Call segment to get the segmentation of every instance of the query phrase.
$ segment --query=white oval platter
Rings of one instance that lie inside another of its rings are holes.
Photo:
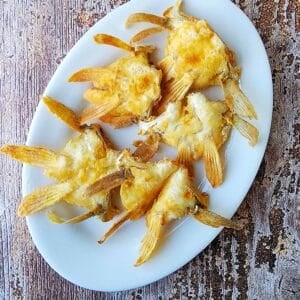
[[[126,224],[104,244],[100,245],[96,242],[113,223],[103,223],[95,218],[76,225],[55,225],[49,222],[45,211],[27,218],[27,223],[33,240],[40,253],[51,267],[62,276],[73,283],[89,289],[101,291],[116,291],[134,288],[151,283],[175,271],[188,262],[208,246],[221,230],[208,227],[190,218],[185,219],[175,224],[167,230],[167,237],[149,261],[140,267],[133,266],[138,254],[139,246],[146,229],[144,219]],[[237,132],[233,131],[229,142],[225,148],[225,158],[226,164],[225,181],[218,189],[212,189],[204,178],[202,164],[198,163],[196,169],[196,182],[202,189],[210,194],[210,210],[230,218],[240,206],[254,179],[264,154],[268,139],[272,115],[272,81],[268,59],[262,42],[253,25],[240,9],[228,0],[184,0],[184,8],[186,12],[200,18],[206,19],[227,44],[236,52],[239,64],[243,70],[241,81],[242,88],[256,108],[259,118],[255,123],[260,133],[259,143],[253,149]],[[116,9],[92,27],[78,42],[65,58],[55,73],[44,94],[58,99],[78,112],[85,106],[81,96],[88,84],[71,84],[67,82],[68,77],[78,69],[90,66],[102,66],[127,53],[112,47],[94,44],[93,37],[96,33],[108,33],[128,41],[133,34],[149,24],[141,24],[129,30],[124,28],[124,23],[129,14],[140,11],[160,14],[168,7],[174,4],[174,0],[134,0]],[[34,116],[28,137],[27,145],[39,145],[60,150],[72,133],[67,127],[48,112],[44,105],[40,103]],[[42,170],[25,165],[23,169],[23,196],[36,188],[51,182],[42,175]],[[105,124],[104,129],[119,148],[128,147],[137,137],[137,127],[133,126],[124,129],[114,130]],[[158,35],[146,41],[160,47],[159,56],[162,52],[166,35]],[[176,151],[164,148],[157,157],[167,156],[174,157]],[[207,92],[211,97],[220,97],[219,91],[212,89]]]

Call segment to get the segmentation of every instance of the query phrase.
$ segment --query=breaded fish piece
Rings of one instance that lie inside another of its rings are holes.
[[[197,191],[193,188],[191,179],[188,174],[188,170],[184,168],[180,168],[170,176],[152,207],[147,213],[146,218],[147,232],[142,242],[139,258],[138,258],[134,266],[139,266],[148,260],[153,252],[161,236],[163,226],[171,221],[181,219],[189,214],[199,221],[207,225],[214,227],[219,227],[223,226],[229,228],[238,229],[242,228],[238,224],[232,221],[207,210],[207,206],[202,204],[207,201],[207,195]]]
[[[49,217],[53,222],[62,223],[75,223],[86,219],[95,215],[99,216],[103,221],[108,221],[120,212],[112,205],[110,191],[102,191],[92,196],[87,197],[84,194],[85,189],[96,180],[111,173],[114,173],[117,169],[116,161],[119,156],[119,151],[113,149],[112,144],[104,134],[99,125],[86,126],[80,127],[77,115],[66,106],[49,97],[44,97],[44,103],[51,112],[73,129],[75,129],[78,133],[70,139],[61,151],[53,151],[42,147],[7,145],[0,148],[0,152],[6,154],[19,161],[43,168],[46,176],[54,179],[57,183],[37,189],[23,199],[19,207],[18,212],[19,216],[25,216],[30,215],[50,206],[62,200],[74,205],[81,207],[88,211],[69,220],[63,220],[53,212],[49,212]]]
[[[126,210],[126,213],[113,226],[104,236],[99,242],[102,243],[116,231],[117,231],[122,224],[128,220],[136,220],[142,217],[151,207],[165,183],[168,177],[177,170],[178,165],[167,159],[162,160],[154,163],[150,162],[142,163],[139,159],[132,156],[128,150],[124,150],[118,158],[118,164],[120,171],[110,175],[97,181],[86,190],[87,195],[93,195],[101,191],[116,187],[116,185],[120,185],[120,195],[122,203]]]
[[[169,103],[165,112],[158,116],[147,122],[140,122],[139,127],[139,134],[151,136],[153,134],[160,137],[161,141],[166,144],[178,148],[178,161],[192,170],[192,160],[204,159],[206,175],[213,187],[220,185],[223,180],[223,169],[219,153],[218,151],[221,147],[228,139],[232,126],[238,129],[240,133],[248,139],[251,145],[256,145],[258,137],[258,131],[254,126],[243,120],[231,112],[225,101],[212,101],[207,99],[201,92],[188,94],[185,106],[184,101],[178,101]]]
[[[192,179],[189,175],[187,168],[182,167],[175,162],[166,159],[155,163],[141,163],[132,157],[129,152],[125,150],[121,155],[119,159],[120,171],[101,179],[87,189],[86,194],[91,195],[105,189],[109,189],[116,186],[116,183],[121,185],[120,193],[122,202],[127,212],[119,219],[103,237],[98,243],[102,243],[110,236],[117,231],[124,222],[128,220],[135,220],[140,218],[146,214],[146,222],[148,230],[144,239],[143,239],[139,257],[135,265],[137,266],[148,260],[153,252],[160,238],[163,225],[173,220],[180,219],[190,214],[199,221],[213,227],[218,227],[222,226],[237,229],[241,227],[236,223],[207,210],[208,206],[208,195],[199,191],[193,186]]]
[[[40,147],[7,145],[0,148],[0,152],[4,153],[21,162],[44,168],[44,174],[51,178],[55,179],[58,183],[37,189],[31,194],[24,197],[19,207],[18,212],[19,216],[25,216],[33,214],[62,200],[88,210],[89,211],[79,218],[68,220],[69,223],[74,223],[75,220],[80,221],[94,215],[98,215],[105,221],[110,219],[120,211],[112,206],[110,198],[110,192],[102,191],[90,197],[84,197],[85,188],[101,176],[105,176],[111,172],[115,172],[116,169],[115,162],[120,152],[108,148],[101,134],[101,129],[99,125],[94,125],[89,127],[84,128],[80,134],[70,139],[63,149],[59,152],[53,151],[46,148]],[[54,218],[54,213],[50,213],[51,220],[58,221],[59,217]]]
[[[164,59],[159,63],[159,67],[163,70],[165,85],[162,99],[156,109],[158,114],[164,111],[168,103],[183,98],[190,89],[195,90],[203,89],[215,85],[221,85],[227,102],[233,112],[243,118],[257,118],[255,110],[252,104],[239,87],[240,72],[240,68],[235,66],[236,61],[234,52],[228,47],[206,21],[184,14],[181,10],[182,0],[179,0],[174,6],[166,10],[163,17],[145,13],[137,13],[130,16],[127,21],[128,26],[138,22],[149,22],[160,26],[144,30],[132,38],[132,42],[137,42],[153,34],[164,30],[168,30],[168,36]]]
[[[84,94],[84,98],[92,104],[84,111],[80,117],[80,125],[85,124],[94,119],[100,118],[103,122],[108,123],[118,128],[127,126],[150,116],[153,107],[160,98],[161,94],[160,85],[162,76],[162,72],[150,63],[148,56],[155,48],[151,46],[138,46],[134,47],[129,45],[115,37],[104,34],[98,34],[94,37],[95,43],[115,46],[130,52],[130,54],[120,58],[111,64],[104,67],[89,68],[78,71],[69,78],[69,82],[93,82],[93,87],[88,89]]]

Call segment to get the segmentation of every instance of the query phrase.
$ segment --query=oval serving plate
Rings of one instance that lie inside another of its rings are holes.
[[[221,229],[214,229],[199,223],[191,218],[187,218],[167,229],[165,235],[168,239],[163,239],[159,248],[148,262],[138,268],[133,266],[138,254],[139,246],[146,229],[144,219],[126,224],[104,244],[100,245],[96,242],[110,226],[112,222],[104,223],[95,218],[76,225],[57,225],[50,223],[44,211],[27,218],[27,223],[34,243],[48,264],[63,277],[77,285],[93,290],[106,291],[116,291],[134,288],[153,282],[173,272],[188,262],[206,247],[217,236]],[[209,0],[204,1],[184,0],[184,8],[187,13],[206,19],[227,44],[236,52],[239,64],[243,70],[241,81],[242,88],[254,105],[259,117],[255,124],[259,130],[260,136],[257,146],[253,148],[248,146],[247,141],[233,130],[230,140],[225,148],[225,156],[226,166],[224,183],[218,189],[212,189],[204,178],[202,163],[197,163],[195,181],[202,189],[210,194],[210,210],[230,218],[236,211],[251,186],[263,157],[269,135],[272,113],[272,85],[271,74],[267,56],[262,41],[249,19],[233,4],[228,0]],[[135,33],[147,25],[139,25],[129,30],[124,28],[124,22],[131,13],[140,11],[161,14],[164,9],[174,4],[175,0],[134,0],[118,8],[97,23],[83,36],[69,53],[57,70],[44,93],[57,99],[77,111],[83,108],[82,94],[88,85],[67,83],[67,79],[74,72],[82,67],[106,65],[126,53],[112,47],[94,44],[93,37],[96,33],[109,33],[127,41]],[[59,150],[66,142],[72,133],[65,125],[49,113],[43,104],[39,104],[31,125],[27,145],[40,145]],[[35,189],[50,182],[39,169],[25,165],[23,169],[23,196]],[[116,130],[104,125],[105,130],[119,148],[128,147],[137,137],[137,126]],[[163,49],[165,36],[161,34],[150,39],[146,43],[153,43]],[[175,155],[174,150],[163,148],[158,157]],[[207,93],[211,96],[220,96],[219,90],[212,89]],[[64,206],[57,209],[64,210]]]

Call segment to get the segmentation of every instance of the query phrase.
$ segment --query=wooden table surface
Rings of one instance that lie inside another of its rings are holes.
[[[206,250],[177,272],[153,284],[134,290],[115,293],[103,293],[86,290],[75,286],[62,278],[47,265],[33,244],[24,219],[16,217],[16,209],[21,197],[21,165],[3,156],[0,157],[0,299],[189,299],[300,299],[299,230],[299,160],[299,135],[300,129],[299,76],[299,28],[300,1],[294,0],[235,0],[236,4],[245,12],[255,25],[261,35],[267,50],[272,69],[274,89],[274,107],[272,129],[267,151],[255,181],[245,200],[235,216],[235,220],[242,220],[245,225],[244,230],[237,232],[224,230]],[[0,29],[1,33],[0,74],[0,144],[9,143],[24,144],[30,124],[41,94],[62,59],[88,28],[114,8],[122,4],[127,0],[0,0]]]

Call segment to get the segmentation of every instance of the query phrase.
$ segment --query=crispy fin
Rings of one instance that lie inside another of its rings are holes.
[[[113,46],[131,52],[135,50],[134,47],[131,46],[120,39],[116,37],[110,35],[104,34],[98,34],[94,36],[94,41],[99,44],[104,44]]]
[[[136,262],[134,266],[138,266],[142,264],[148,260],[153,252],[156,246],[159,239],[162,228],[162,215],[157,215],[156,218],[152,217],[150,222],[148,223],[148,227],[147,232],[142,242],[139,257]]]
[[[151,45],[135,45],[135,52],[143,52],[147,54],[150,54],[154,52],[157,48],[155,46]]]
[[[146,162],[150,160],[157,152],[159,148],[159,143],[160,139],[159,135],[155,134],[151,135],[144,141],[140,141],[134,143],[137,147],[137,148],[133,154],[133,156],[139,158],[142,162]]]
[[[39,188],[32,193],[25,197],[23,199],[18,209],[18,216],[26,216],[32,214],[52,205],[61,200],[65,196],[72,192],[74,189],[74,185],[69,181],[67,182],[61,183]]]
[[[197,18],[186,14],[182,11],[182,0],[178,0],[175,4],[174,6],[168,8],[164,11],[163,16],[170,18],[172,18],[178,20],[191,21],[196,22],[200,21]]]
[[[170,102],[174,102],[179,101],[183,99],[190,88],[194,80],[192,76],[190,74],[186,74],[179,80],[173,80],[166,83],[165,88],[164,95],[163,93],[162,98],[158,104],[158,106],[156,110],[157,114],[161,114],[165,109],[168,103]]]
[[[112,220],[116,215],[120,214],[121,210],[116,207],[113,205],[111,192],[108,192],[107,195],[107,205],[105,210],[101,216],[101,220],[104,222],[106,222]]]
[[[130,52],[139,52],[137,51],[148,53],[152,53],[157,48],[151,45],[144,45],[132,46],[130,45],[118,38],[110,35],[104,34],[98,34],[94,36],[94,38],[95,42],[99,44],[104,44],[113,46]]]
[[[183,0],[177,0],[174,6],[175,11],[180,12],[182,7]]]
[[[223,180],[223,173],[221,161],[219,153],[215,143],[211,140],[209,138],[204,146],[204,159],[206,175],[209,181],[213,187],[215,187],[221,184]]]
[[[88,211],[78,216],[71,218],[67,220],[62,219],[62,218],[52,211],[48,211],[48,213],[47,214],[50,221],[57,224],[73,224],[81,222],[95,216],[100,214],[103,212],[103,208],[101,206],[97,206],[95,209]]]
[[[164,76],[163,77],[164,80],[167,81],[171,79],[172,78],[171,73],[172,69],[174,65],[174,61],[171,55],[167,56],[159,62],[158,66],[162,71]]]
[[[245,95],[240,88],[237,80],[229,79],[226,80],[226,81],[222,83],[224,95],[226,100],[227,104],[231,110],[231,111],[235,113],[241,117],[252,119],[253,118],[257,119],[257,115],[253,106],[249,100]]]
[[[131,15],[130,15],[127,20],[125,25],[127,28],[132,26],[133,24],[137,23],[146,22],[150,23],[164,27],[166,26],[167,20],[166,18],[158,16],[153,14],[145,13],[136,13]]]
[[[52,223],[61,224],[65,223],[66,221],[62,218],[56,214],[56,213],[51,210],[50,209],[47,213],[48,218]]]
[[[116,172],[112,174],[106,176],[97,181],[91,185],[86,189],[85,194],[87,196],[91,196],[101,191],[106,190],[108,191],[119,186],[126,180],[131,177],[132,177],[132,175],[129,169],[123,169],[121,170]]]
[[[244,120],[239,117],[240,116],[234,115],[233,118],[233,125],[240,133],[242,135],[246,138],[248,139],[249,143],[251,146],[255,146],[257,144],[259,133],[256,127]]]
[[[137,117],[132,115],[125,115],[117,116],[113,116],[108,113],[100,118],[103,122],[110,124],[116,128],[123,128],[128,126],[132,124],[137,122]]]
[[[115,150],[116,148],[112,141],[111,141],[107,135],[103,130],[99,124],[91,124],[93,125],[89,125],[88,128],[91,128],[95,130],[100,140],[104,143],[106,150],[109,149],[113,149]]]
[[[197,213],[192,216],[195,218],[202,223],[203,223],[212,227],[223,227],[230,228],[234,229],[239,230],[242,228],[241,225],[229,219],[223,217],[219,215],[204,209],[202,209]]]
[[[103,243],[113,234],[120,228],[123,224],[124,223],[131,218],[132,215],[135,214],[135,211],[130,211],[126,213],[114,224],[113,225],[104,235],[104,236],[97,242],[101,244]]]
[[[52,113],[58,118],[61,120],[72,129],[76,131],[81,132],[80,124],[79,123],[79,119],[75,112],[70,109],[66,106],[50,97],[46,96],[47,97],[43,97],[43,101],[51,113]]]
[[[147,164],[146,163],[141,161],[138,157],[133,157],[129,151],[127,150],[129,149],[124,149],[126,150],[123,150],[119,157],[117,164],[119,168],[130,168],[134,167],[140,169],[145,169],[147,168]]]
[[[194,172],[193,167],[193,160],[192,153],[188,147],[181,146],[178,150],[178,155],[177,153],[176,161],[181,165],[187,168],[190,176],[193,176]]]
[[[113,98],[115,99],[107,99],[107,101],[104,101],[100,104],[92,105],[86,108],[82,113],[80,117],[80,124],[82,125],[94,119],[97,119],[103,116],[115,108],[120,104],[120,100],[117,98]]]
[[[88,68],[80,70],[71,75],[71,77],[67,80],[70,82],[101,82],[102,80],[102,78],[107,78],[107,77],[112,75],[113,73],[110,69],[106,68],[102,68],[96,67],[98,68]]]
[[[198,202],[201,206],[201,208],[207,209],[208,207],[209,201],[209,197],[207,193],[205,193],[201,192],[194,187],[195,186],[191,186],[187,188],[194,194],[194,195],[198,201]]]
[[[50,166],[52,166],[56,163],[58,156],[55,152],[52,151],[45,148],[39,147],[24,146],[10,145],[6,145],[0,148],[0,153],[3,153],[10,156],[11,157],[16,160],[36,166],[46,168]]]
[[[153,27],[151,28],[150,28],[143,30],[139,32],[131,38],[130,42],[133,43],[135,43],[143,40],[153,35],[161,32],[165,30],[163,27]]]

